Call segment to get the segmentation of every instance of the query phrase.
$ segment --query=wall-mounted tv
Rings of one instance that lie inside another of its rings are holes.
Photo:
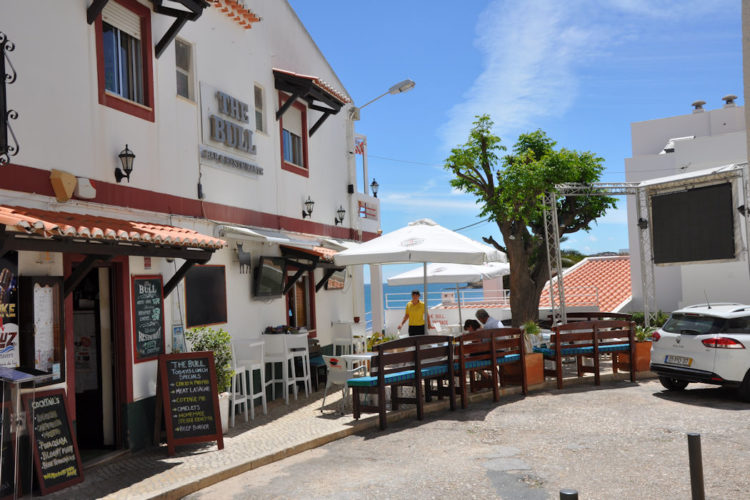
[[[282,296],[284,287],[286,271],[285,259],[281,257],[275,257],[261,256],[257,267],[256,267],[253,284],[253,293],[255,297],[273,297]]]

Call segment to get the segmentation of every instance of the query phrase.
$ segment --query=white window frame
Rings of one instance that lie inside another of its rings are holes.
[[[137,40],[137,47],[129,46],[128,54],[134,58],[122,61],[118,55],[120,51],[115,51],[116,58],[114,62],[117,66],[115,70],[115,89],[109,88],[105,90],[121,98],[142,105],[146,104],[146,90],[143,76],[144,66],[142,43],[144,43],[140,25],[141,21],[138,15],[116,2],[109,2],[102,13],[102,22],[112,28],[116,47],[120,47],[124,36],[131,40]],[[124,92],[123,71],[125,71],[128,78],[127,86],[131,92]],[[109,54],[104,52],[105,62]],[[126,63],[128,68],[123,67]]]
[[[179,38],[175,38],[175,61],[176,95],[195,103],[195,55],[194,44]],[[177,59],[177,49],[179,43],[185,46],[189,49],[189,58],[188,62],[189,68],[186,70],[178,66]],[[181,74],[187,78],[188,88],[188,96],[185,96],[179,93],[177,83],[177,74]]]
[[[254,82],[253,89],[253,99],[255,114],[255,128],[256,132],[259,132],[264,134],[268,133],[266,122],[266,112],[265,89],[260,85]],[[258,109],[256,97],[256,91],[260,91],[261,108]],[[261,128],[258,127],[258,120],[259,122],[258,114],[260,111],[260,122]]]

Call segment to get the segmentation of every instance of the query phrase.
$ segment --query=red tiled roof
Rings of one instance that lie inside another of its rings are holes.
[[[611,257],[589,257],[564,272],[563,281],[566,307],[598,305],[599,311],[616,312],[616,308],[622,305],[632,297],[630,267],[630,256],[613,256]],[[540,308],[550,308],[549,281],[540,295]]]
[[[250,29],[253,23],[260,22],[261,18],[248,9],[242,4],[245,2],[239,2],[235,0],[211,0],[211,4],[227,17],[234,22],[245,29]]]
[[[225,246],[225,241],[211,236],[204,235],[193,230],[171,226],[116,219],[90,215],[50,211],[20,207],[0,206],[0,223],[19,231],[49,237],[84,238],[90,240],[115,241],[125,241],[182,247],[219,249]]]
[[[319,257],[326,261],[333,261],[333,255],[339,252],[335,250],[320,246],[314,246],[310,248],[304,247],[299,247],[292,245],[282,245],[283,248],[288,248],[305,253],[309,254],[316,257]]]
[[[273,72],[280,73],[299,78],[310,80],[315,85],[342,103],[350,103],[351,101],[344,93],[338,90],[332,85],[328,83],[316,76],[306,75],[301,74],[277,68],[273,68]]]

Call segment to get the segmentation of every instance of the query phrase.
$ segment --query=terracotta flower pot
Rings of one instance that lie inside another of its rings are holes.
[[[541,353],[530,353],[525,355],[525,363],[527,382],[527,386],[533,386],[544,382],[543,363],[543,358]],[[517,364],[511,364],[502,367],[503,375],[508,377],[510,382],[520,384],[520,366]]]
[[[652,344],[651,341],[635,342],[635,368],[636,372],[648,371],[650,368],[650,352]],[[629,353],[616,353],[614,364],[616,370],[627,370],[630,359]]]

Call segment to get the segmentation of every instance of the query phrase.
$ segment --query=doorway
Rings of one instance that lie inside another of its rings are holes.
[[[113,279],[111,267],[99,267],[91,270],[73,291],[73,317],[76,414],[78,444],[84,462],[117,447],[118,442],[116,435],[116,373],[115,369],[116,349],[113,333]]]

